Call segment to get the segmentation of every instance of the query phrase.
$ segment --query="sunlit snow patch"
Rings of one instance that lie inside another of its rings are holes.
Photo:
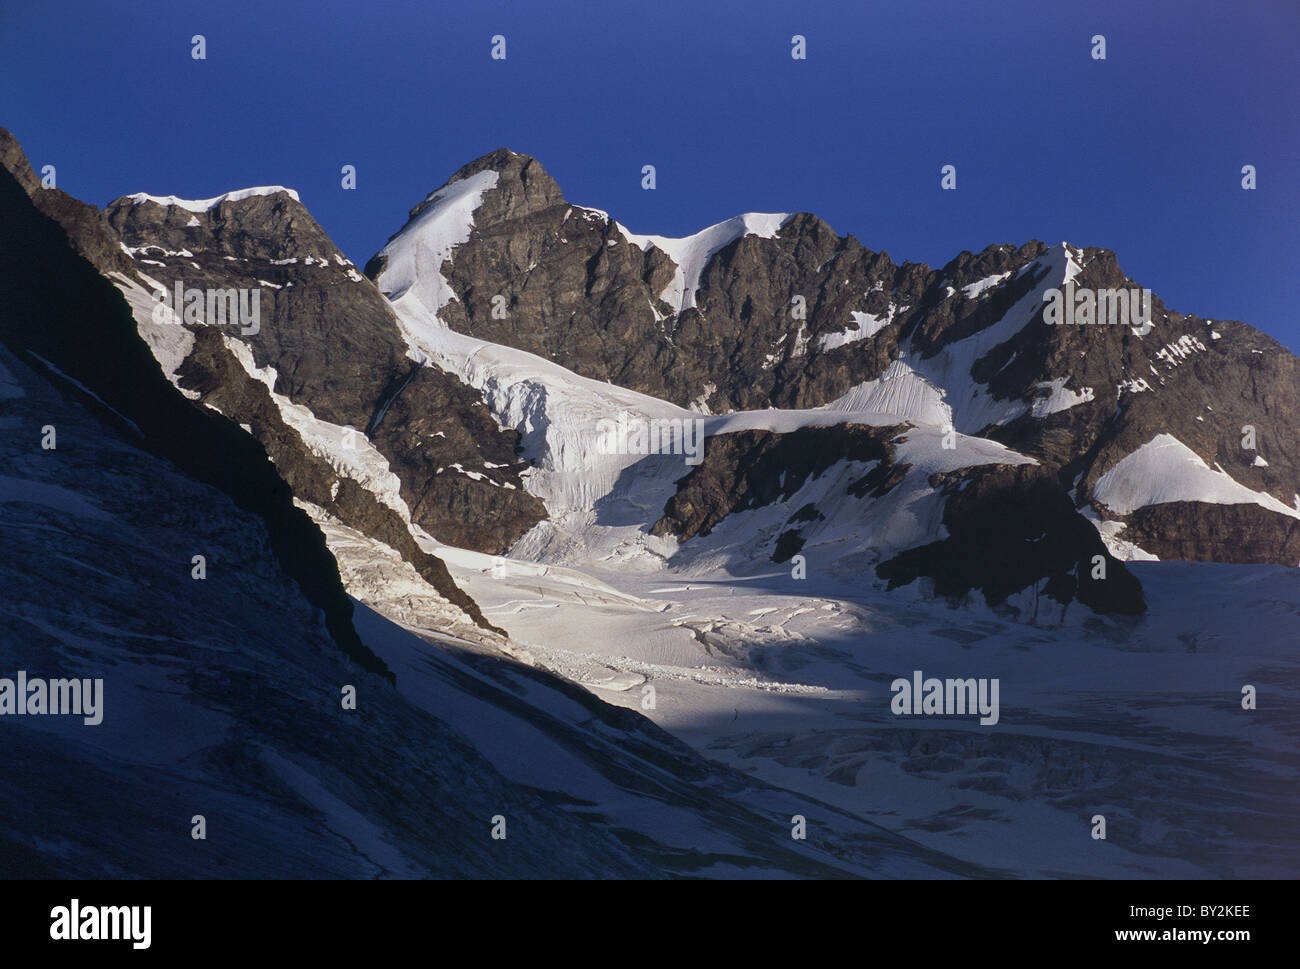
[[[1146,444],[1122,459],[1099,479],[1093,491],[1093,498],[1119,514],[1128,514],[1145,506],[1178,501],[1195,501],[1219,504],[1256,504],[1270,511],[1300,519],[1300,513],[1269,494],[1254,491],[1237,482],[1222,470],[1213,470],[1192,450],[1170,434],[1159,434]]]

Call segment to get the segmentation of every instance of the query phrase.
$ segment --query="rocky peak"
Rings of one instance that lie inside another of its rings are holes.
[[[312,256],[317,259],[332,260],[342,265],[345,259],[291,189],[268,187],[231,192],[217,198],[195,201],[139,193],[114,200],[105,208],[105,219],[128,248],[152,247],[174,252],[183,250],[202,251],[214,257],[230,256],[240,260],[282,260]]]
[[[1112,529],[1168,520],[1093,506],[1093,488],[1112,467],[1162,434],[1170,434],[1208,468],[1253,492],[1268,526],[1251,542],[1251,559],[1295,564],[1290,509],[1300,491],[1300,458],[1289,445],[1277,415],[1297,411],[1297,358],[1244,324],[1179,314],[1151,293],[1151,333],[1130,325],[1051,325],[1042,317],[1045,295],[1070,288],[1148,292],[1124,273],[1111,250],[1035,240],[961,252],[940,268],[894,260],[833,229],[815,215],[740,216],[680,240],[631,233],[599,210],[569,205],[533,159],[500,150],[465,166],[423,206],[454,205],[457,233],[440,236],[437,246],[406,246],[400,272],[388,274],[383,253],[366,268],[385,293],[400,302],[412,287],[433,297],[411,311],[475,338],[527,351],[578,373],[707,413],[776,408],[866,409],[997,440],[1043,463],[1075,500]],[[1150,540],[1182,557],[1229,560],[1218,522],[1227,503],[1201,499],[1185,518],[1196,523],[1182,535]],[[1256,448],[1240,444],[1248,428],[1268,427],[1268,439]],[[493,181],[456,195],[446,189],[489,172]]]
[[[19,142],[7,128],[0,127],[0,164],[12,174],[29,196],[42,186],[40,180],[32,168]]]
[[[438,189],[411,210],[409,217],[412,221],[427,208],[436,203],[449,187],[484,172],[494,172],[497,180],[484,196],[478,216],[486,226],[499,219],[522,218],[565,202],[560,187],[535,158],[503,147],[482,156],[461,167]]]

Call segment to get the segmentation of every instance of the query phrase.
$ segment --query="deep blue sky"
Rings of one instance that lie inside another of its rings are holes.
[[[292,2],[91,1],[82,3],[4,4],[0,12],[0,123],[18,135],[34,165],[56,164],[60,188],[97,205],[137,190],[199,199],[253,184],[291,185],[346,254],[360,265],[404,224],[407,210],[464,163],[501,145],[535,155],[574,201],[603,208],[635,232],[682,235],[743,211],[811,211],[891,257],[942,265],[961,250],[1038,239],[1114,248],[1125,271],[1181,312],[1244,320],[1300,350],[1296,263],[1300,255],[1300,3],[1240,2],[846,2],[756,0],[677,2]],[[958,191],[940,192],[940,166],[958,168]],[[1258,169],[1258,190],[1242,191],[1240,169],[1247,162]],[[339,168],[357,165],[358,190],[341,191]],[[490,37],[507,37],[507,61],[489,59]],[[640,168],[657,165],[658,190],[640,189]],[[807,36],[808,60],[791,60],[790,37]],[[1106,35],[1108,60],[1091,60],[1090,37]],[[207,36],[207,61],[191,60],[190,37]]]

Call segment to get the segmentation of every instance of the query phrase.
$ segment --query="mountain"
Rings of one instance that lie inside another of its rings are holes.
[[[1119,560],[1143,558],[1296,564],[1300,557],[1300,459],[1279,429],[1296,406],[1297,360],[1245,324],[1180,316],[1152,294],[1149,327],[1046,324],[1043,295],[1065,286],[1142,292],[1109,251],[1032,243],[961,254],[940,271],[873,252],[811,215],[743,215],[683,239],[635,235],[602,211],[570,204],[536,159],[501,148],[465,166],[411,211],[406,224],[358,274],[290,190],[269,186],[196,202],[137,193],[94,211],[63,213],[83,251],[130,295],[141,328],[177,385],[252,428],[304,503],[398,552],[431,586],[485,625],[437,563],[437,543],[491,553],[586,541],[563,523],[574,514],[593,516],[630,463],[595,453],[596,424],[625,411],[646,421],[708,418],[706,439],[742,462],[747,445],[711,418],[785,414],[786,450],[819,445],[814,425],[944,429],[956,460],[927,472],[888,513],[931,523],[891,543],[860,527],[912,467],[876,465],[892,482],[844,506],[844,491],[797,502],[780,462],[765,462],[770,478],[759,483],[716,460],[692,472],[642,516],[643,531],[692,541],[672,511],[707,474],[726,514],[772,502],[788,519],[764,545],[729,557],[732,570],[833,545],[835,570],[869,568],[888,585],[924,577],[948,595],[978,590],[996,600],[1039,582],[1065,603],[1077,597],[1103,610],[1142,611],[1141,592]],[[186,325],[189,340],[155,324],[151,293],[170,292],[181,288],[258,290],[266,312],[256,333]],[[1027,503],[1037,510],[1026,533],[1013,539],[996,526],[999,507]],[[29,185],[37,183],[11,138],[5,153]],[[1031,550],[1054,520],[1051,562]],[[1093,591],[1092,562],[1101,555],[1108,584]],[[952,505],[977,467],[986,483]],[[1008,453],[990,457],[974,440],[997,441]],[[846,549],[845,532],[859,532],[858,548]],[[1000,563],[995,576],[980,563],[990,555]],[[1079,529],[1065,506],[1095,526]]]
[[[1242,683],[1275,697],[1292,690],[1299,458],[1285,430],[1296,405],[1296,358],[1246,324],[1178,315],[1152,295],[1150,325],[1049,325],[1043,315],[1053,290],[1139,289],[1106,250],[1033,242],[961,254],[938,271],[871,251],[811,215],[741,215],[682,240],[632,234],[605,212],[568,203],[537,160],[502,149],[468,164],[411,210],[406,223],[359,273],[289,188],[265,185],[198,201],[135,193],[98,210],[39,183],[13,137],[0,128],[5,246],[0,404],[12,460],[0,504],[12,528],[1,564],[23,610],[0,642],[13,669],[97,655],[141,714],[99,774],[80,737],[24,739],[23,761],[44,786],[43,757],[88,789],[120,785],[105,815],[60,821],[79,832],[61,856],[35,810],[8,799],[4,855],[41,872],[86,873],[106,850],[114,872],[371,875],[957,875],[1215,876],[1295,869],[1295,812],[1281,777],[1295,766],[1286,704],[1244,712]],[[185,797],[215,785],[249,848],[143,863],[148,839],[172,837],[170,813],[99,850],[100,832],[151,803],[149,784]],[[1002,682],[1003,710],[993,723],[899,719],[889,685],[921,669]],[[187,566],[196,535],[249,578],[213,597],[194,594]],[[77,470],[61,470],[23,434],[51,422],[75,429]],[[508,853],[485,834],[495,814],[528,819],[527,852]],[[209,723],[157,753],[142,723]],[[1080,825],[1096,811],[1111,818],[1115,842],[1098,848]],[[96,590],[90,604],[63,602],[42,590],[75,583]],[[351,720],[333,704],[350,681],[369,699]],[[59,555],[28,578],[23,559],[48,540]],[[267,848],[290,818],[310,821],[281,853]],[[811,844],[789,838],[794,815],[815,819]],[[105,554],[127,585],[95,577]],[[435,797],[442,813],[430,829],[420,820]]]
[[[173,386],[141,337],[128,299],[87,259],[102,228],[90,218],[69,232],[39,209],[20,180],[0,171],[0,515],[0,576],[7,593],[0,623],[0,666],[5,676],[74,677],[103,684],[98,723],[5,710],[7,767],[23,781],[0,791],[0,868],[8,878],[629,877],[771,875],[791,877],[955,876],[987,873],[814,799],[794,794],[706,760],[640,716],[609,706],[579,687],[508,657],[496,635],[466,620],[480,615],[467,596],[429,597],[419,614],[439,628],[421,637],[348,598],[324,537],[289,486],[303,472],[285,447],[269,456],[252,432],[217,408],[243,399]],[[796,812],[816,817],[820,833],[805,844],[790,840],[788,818]],[[89,213],[53,196],[53,212]],[[200,330],[187,358],[205,353]]]
[[[527,351],[581,375],[709,413],[775,408],[875,411],[998,441],[1046,467],[1119,556],[1296,565],[1300,560],[1300,453],[1285,429],[1300,405],[1300,361],[1274,341],[1243,323],[1179,314],[1151,294],[1150,327],[1046,324],[1043,295],[1049,288],[1142,290],[1108,250],[1035,242],[962,253],[938,271],[867,250],[852,235],[840,237],[814,215],[742,215],[681,240],[633,234],[602,211],[568,203],[535,159],[501,149],[464,166],[413,211],[407,225],[367,264],[367,272],[415,327],[428,320],[484,341]]]

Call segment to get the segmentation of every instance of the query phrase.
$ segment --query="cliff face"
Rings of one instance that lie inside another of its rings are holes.
[[[502,550],[545,515],[540,501],[524,490],[519,474],[527,465],[516,456],[518,434],[500,429],[478,397],[450,373],[409,360],[392,311],[373,286],[346,261],[290,190],[261,189],[196,204],[138,196],[117,200],[102,213],[60,191],[42,189],[14,138],[0,131],[0,152],[17,185],[30,190],[29,202],[62,227],[62,247],[79,254],[131,296],[136,328],[150,340],[147,363],[158,369],[149,348],[169,347],[177,353],[160,353],[173,386],[211,415],[221,414],[250,431],[285,483],[283,498],[310,502],[363,534],[390,546],[415,568],[436,593],[485,629],[498,632],[453,580],[442,561],[416,543],[412,524],[447,543],[491,553]],[[180,291],[235,293],[249,307],[256,292],[256,324],[187,322],[173,295]],[[339,452],[360,449],[392,470],[395,495],[387,498]],[[452,466],[484,469],[476,474],[443,473]],[[20,248],[23,228],[15,221],[11,239]],[[109,284],[112,301],[121,306],[120,294]]]
[[[388,301],[343,256],[292,193],[280,190],[219,201],[207,208],[155,201],[141,195],[117,200],[105,210],[106,223],[132,253],[137,267],[172,293],[178,281],[188,288],[258,290],[262,317],[256,333],[230,327],[225,334],[246,344],[257,368],[273,368],[275,392],[310,410],[318,420],[363,433],[396,473],[413,522],[443,542],[486,552],[501,552],[546,514],[540,503],[523,489],[520,474],[527,466],[517,456],[518,434],[499,428],[479,398],[452,375],[436,367],[420,367],[410,359]],[[455,465],[476,471],[474,476],[445,470]],[[238,408],[230,415],[244,421]]]
[[[87,221],[71,234],[36,208],[20,181],[7,171],[0,172],[0,338],[11,351],[63,381],[72,394],[81,394],[108,419],[140,436],[142,447],[174,464],[195,479],[216,488],[263,521],[276,559],[312,605],[322,610],[330,635],[341,650],[365,669],[391,676],[384,663],[363,645],[351,623],[352,607],[319,529],[293,503],[293,494],[260,444],[231,421],[211,411],[196,408],[164,378],[152,353],[138,335],[131,311],[116,288],[78,252],[83,244],[93,250],[101,229],[96,221]],[[87,211],[56,200],[57,208],[88,219]]]

